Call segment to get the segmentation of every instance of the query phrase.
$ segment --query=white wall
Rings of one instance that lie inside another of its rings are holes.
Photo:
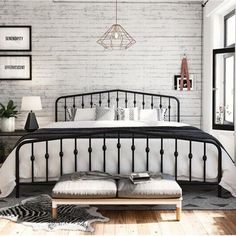
[[[202,99],[203,105],[202,107],[203,111],[203,119],[202,126],[204,130],[212,134],[218,138],[226,148],[231,155],[236,158],[235,151],[235,135],[233,131],[221,131],[212,129],[212,50],[215,48],[223,48],[223,19],[224,15],[233,10],[236,6],[235,0],[217,0],[215,1],[209,1],[209,2],[204,9],[204,25],[203,23],[204,29],[203,34],[204,38],[203,43],[203,63],[203,101]]]
[[[5,0],[0,2],[0,17],[2,25],[32,25],[32,41],[33,75],[32,81],[0,81],[0,101],[5,102],[10,99],[14,99],[19,106],[21,97],[28,94],[41,96],[42,100],[43,110],[36,113],[41,126],[54,120],[54,101],[59,95],[106,89],[119,88],[174,95],[180,98],[181,106],[182,121],[200,127],[201,123],[201,93],[202,81],[201,76],[202,68],[201,64],[202,34],[201,30],[202,18],[202,8],[199,2],[172,1],[168,3],[163,2],[147,3],[143,1],[139,3],[125,2],[119,5],[118,14],[119,21],[128,32],[133,36],[137,43],[126,51],[117,51],[105,52],[95,41],[114,23],[115,17],[114,4],[111,0],[107,3],[86,2],[54,2],[50,0]],[[196,82],[196,91],[182,92],[173,90],[173,76],[180,73],[181,58],[185,52],[189,60],[189,67],[190,73],[194,74]],[[22,128],[25,121],[26,113],[22,111],[17,120],[17,128]]]

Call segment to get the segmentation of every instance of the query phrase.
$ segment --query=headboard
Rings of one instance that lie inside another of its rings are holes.
[[[149,108],[168,108],[167,115],[167,119],[170,121],[174,120],[175,121],[180,122],[180,102],[176,97],[167,95],[147,93],[138,91],[133,91],[117,89],[109,90],[78,94],[69,95],[61,96],[56,99],[55,106],[55,121],[57,122],[61,120],[67,121],[67,113],[66,109],[69,107],[77,108],[94,107],[95,105],[102,106],[107,106],[126,107],[139,107],[143,109]]]

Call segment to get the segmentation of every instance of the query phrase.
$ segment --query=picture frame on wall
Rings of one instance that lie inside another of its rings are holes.
[[[0,26],[0,51],[4,52],[9,51],[31,51],[32,45],[32,43],[31,26],[14,26],[10,25],[12,26]]]
[[[180,92],[180,85],[181,75],[174,75],[174,88],[175,90],[179,90]],[[189,75],[190,85],[190,90],[195,90],[195,84],[194,77],[193,75]],[[183,80],[183,91],[187,91],[188,90],[187,85],[187,80],[185,77]]]
[[[0,55],[0,80],[32,80],[32,59],[31,55]]]

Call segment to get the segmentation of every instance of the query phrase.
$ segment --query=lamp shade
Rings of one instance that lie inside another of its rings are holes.
[[[30,111],[34,110],[34,111],[38,110],[42,110],[41,99],[39,96],[24,96],[26,97],[22,97],[21,110],[24,111]]]

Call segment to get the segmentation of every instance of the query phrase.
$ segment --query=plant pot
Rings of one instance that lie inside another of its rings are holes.
[[[1,118],[1,131],[4,132],[14,132],[15,130],[15,117],[11,117],[9,118]]]

